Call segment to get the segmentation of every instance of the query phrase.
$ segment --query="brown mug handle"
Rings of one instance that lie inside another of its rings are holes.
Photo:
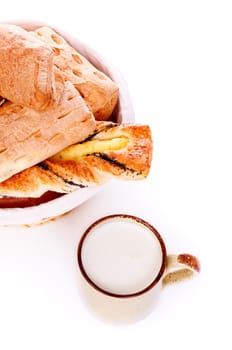
[[[198,259],[194,256],[190,254],[182,254],[176,255],[172,254],[167,256],[166,267],[166,271],[163,278],[162,282],[164,286],[171,283],[182,281],[189,278],[193,277],[196,274],[200,272],[200,263]]]

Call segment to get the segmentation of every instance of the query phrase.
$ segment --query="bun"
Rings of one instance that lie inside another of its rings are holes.
[[[64,83],[56,82],[56,100],[51,107],[42,111],[38,111],[9,102],[4,103],[0,108],[0,182],[23,170],[36,164],[74,143],[79,142],[86,138],[95,129],[95,121],[93,116],[86,104],[78,92],[69,81]]]
[[[64,82],[68,80],[72,83],[79,92],[93,113],[96,120],[108,120],[110,117],[116,105],[118,98],[118,87],[111,79],[101,72],[89,62],[86,58],[81,55],[72,47],[68,43],[65,39],[53,30],[47,27],[41,27],[31,32],[35,37],[51,47],[54,53],[54,70],[56,75],[60,81]]]
[[[0,96],[1,96],[19,105],[39,110],[45,109],[53,101],[55,90],[53,68],[53,52],[51,47],[19,26],[7,24],[0,24],[0,76],[1,80],[0,87]]]

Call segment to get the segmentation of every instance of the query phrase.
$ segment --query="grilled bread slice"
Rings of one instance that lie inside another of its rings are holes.
[[[87,59],[82,56],[66,42],[64,38],[50,28],[46,27],[41,27],[30,33],[51,47],[54,53],[54,69],[56,76],[59,76],[60,81],[71,81],[75,87],[79,92],[86,102],[97,120],[108,120],[110,117],[116,105],[118,98],[118,87],[112,80],[93,66]]]
[[[95,120],[93,115],[80,95],[70,82],[62,83],[56,82],[57,100],[50,108],[42,111],[38,111],[9,102],[5,102],[0,108],[0,182],[23,170],[36,164],[60,151],[71,144],[84,140],[95,128]]]
[[[53,58],[54,54],[51,47],[46,43],[42,41],[19,26],[8,24],[0,24],[0,75],[1,79],[0,86],[0,96],[1,96],[17,104],[38,110],[41,110],[47,107],[53,100],[55,91],[53,68]]]
[[[149,126],[139,125],[121,125],[109,122],[98,122],[95,131],[82,142],[71,146],[58,153],[54,156],[38,164],[15,175],[0,184],[0,191],[1,195],[20,197],[38,197],[47,191],[52,191],[64,193],[71,192],[81,188],[100,185],[113,177],[125,180],[137,180],[146,178],[149,172],[152,158],[152,141],[151,132]]]

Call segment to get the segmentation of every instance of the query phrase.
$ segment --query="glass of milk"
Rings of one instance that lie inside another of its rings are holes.
[[[88,227],[81,238],[78,247],[77,255],[79,267],[82,277],[83,295],[88,305],[94,313],[106,320],[116,322],[130,322],[143,318],[150,312],[151,312],[163,285],[189,277],[200,271],[200,265],[198,259],[194,256],[189,254],[167,255],[166,248],[163,239],[157,231],[152,225],[140,218],[131,215],[123,214],[116,214],[101,218]]]

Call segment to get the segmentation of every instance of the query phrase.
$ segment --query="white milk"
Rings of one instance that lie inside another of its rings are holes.
[[[128,220],[120,221],[114,220],[112,221],[104,222],[92,230],[84,241],[82,249],[82,256],[83,266],[87,274],[92,281],[101,288],[109,292],[117,294],[128,294],[137,292],[147,287],[155,278],[159,272],[162,261],[162,251],[158,240],[154,234],[146,227],[138,223]]]

